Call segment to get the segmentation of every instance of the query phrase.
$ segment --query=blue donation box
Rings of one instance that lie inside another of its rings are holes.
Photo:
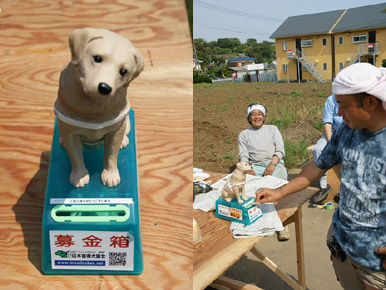
[[[224,219],[231,221],[238,222],[246,225],[250,225],[262,216],[263,214],[259,206],[255,203],[255,199],[251,198],[243,203],[238,203],[237,199],[234,199],[229,202],[225,201],[221,196],[216,202],[216,217]]]
[[[86,274],[99,275],[103,274],[124,275],[137,275],[143,272],[143,259],[140,230],[139,194],[134,113],[131,109],[129,114],[131,125],[131,130],[128,137],[130,141],[128,146],[120,150],[118,158],[118,167],[122,181],[117,187],[107,187],[101,182],[100,175],[103,169],[103,143],[93,148],[84,147],[83,152],[85,164],[90,174],[90,183],[82,188],[75,188],[69,182],[69,177],[71,170],[71,164],[65,148],[59,145],[59,131],[56,121],[55,124],[46,190],[42,229],[42,273],[58,275],[65,274]]]

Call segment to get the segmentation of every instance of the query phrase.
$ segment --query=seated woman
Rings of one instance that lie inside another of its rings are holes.
[[[275,125],[266,125],[264,124],[267,111],[263,105],[257,104],[248,105],[247,114],[247,119],[251,126],[247,129],[242,131],[239,135],[238,141],[239,149],[239,161],[248,162],[250,163],[256,175],[259,176],[272,175],[279,178],[287,180],[288,174],[282,159],[285,154],[283,139],[278,129]]]
[[[239,135],[238,141],[239,149],[239,161],[250,163],[255,175],[263,177],[263,176],[270,175],[287,180],[288,174],[284,164],[283,157],[285,153],[283,140],[281,134],[275,125],[264,125],[267,110],[262,104],[252,104],[248,106],[247,113],[247,119],[251,126],[247,129],[242,131]],[[288,240],[290,236],[287,225],[284,230],[278,234],[278,239],[282,241]]]

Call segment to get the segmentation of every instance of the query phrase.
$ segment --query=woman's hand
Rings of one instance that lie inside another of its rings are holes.
[[[271,162],[266,168],[264,174],[264,176],[268,175],[272,175],[276,167]]]

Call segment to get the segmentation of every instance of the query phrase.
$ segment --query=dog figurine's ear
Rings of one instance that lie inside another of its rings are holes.
[[[74,65],[78,65],[84,53],[85,48],[87,44],[91,41],[102,37],[100,34],[98,29],[88,28],[84,28],[82,29],[78,29],[73,31],[70,36],[69,39],[69,44],[71,52],[71,63]]]
[[[242,170],[242,162],[238,162],[236,165],[236,167],[240,170]]]
[[[138,77],[140,73],[144,70],[144,60],[141,54],[137,48],[133,46],[131,46],[130,49],[133,54],[134,62],[133,67],[130,78],[129,77],[129,82]]]

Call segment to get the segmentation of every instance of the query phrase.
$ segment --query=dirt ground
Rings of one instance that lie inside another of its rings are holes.
[[[277,123],[284,140],[300,144],[302,139],[309,146],[316,143],[322,134],[321,125],[323,107],[326,99],[331,93],[331,82],[325,83],[307,82],[309,83],[239,83],[205,84],[194,85],[194,167],[202,168],[206,170],[226,173],[231,171],[232,166],[238,162],[238,136],[241,131],[249,127],[246,117],[247,106],[252,103],[260,103],[265,105],[267,109],[266,124]],[[299,160],[295,168],[306,160]]]

